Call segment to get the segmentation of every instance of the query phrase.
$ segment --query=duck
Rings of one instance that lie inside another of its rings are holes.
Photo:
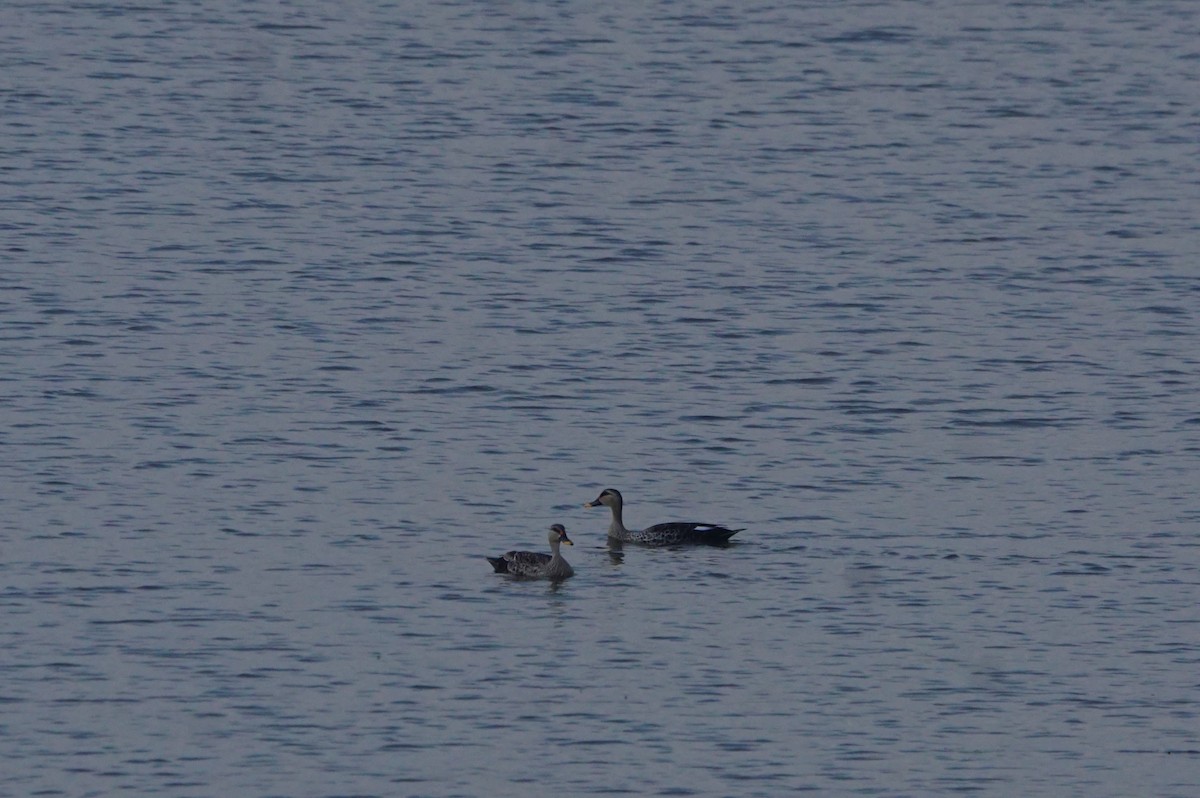
[[[612,511],[612,520],[608,530],[609,538],[619,541],[657,547],[690,544],[726,545],[731,537],[744,529],[732,529],[715,524],[692,522],[670,522],[657,524],[641,530],[630,530],[625,527],[622,520],[623,500],[622,494],[617,489],[605,488],[595,500],[583,504],[588,508],[607,505]]]
[[[548,538],[552,554],[526,551],[509,551],[497,557],[486,557],[496,572],[524,578],[545,578],[560,580],[572,576],[575,571],[560,554],[560,544],[573,545],[564,526],[556,523],[551,526]]]

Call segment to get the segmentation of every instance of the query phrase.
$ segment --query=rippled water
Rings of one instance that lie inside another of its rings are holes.
[[[3,795],[483,796],[548,795],[1195,796],[1200,790],[1200,546],[1198,366],[1200,5],[1191,2],[658,4],[509,3],[66,5],[37,1],[0,8],[0,232],[0,439]],[[605,511],[581,508],[606,485],[624,491],[630,525],[694,519],[747,527],[728,549],[608,550]],[[570,530],[575,578],[556,586],[493,576],[483,555],[543,546],[551,522]]]

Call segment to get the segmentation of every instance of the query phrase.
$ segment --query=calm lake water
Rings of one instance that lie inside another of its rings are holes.
[[[1021,796],[1180,796],[1200,793],[1200,2],[807,2],[791,4],[508,2],[67,4],[19,0],[0,7],[0,492],[1,796]],[[746,527],[729,548],[609,550],[606,510],[581,507],[605,486],[623,490],[629,526],[685,519]],[[553,522],[570,530],[575,577],[559,585],[506,580],[483,559],[512,548],[542,550]]]

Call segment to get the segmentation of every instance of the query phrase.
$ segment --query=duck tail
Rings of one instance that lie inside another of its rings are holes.
[[[735,535],[739,532],[744,530],[744,528],[735,529],[731,529],[723,527],[717,527],[708,531],[707,538],[718,545],[726,543]]]
[[[488,562],[492,565],[495,573],[508,573],[507,562],[503,557],[487,557]]]

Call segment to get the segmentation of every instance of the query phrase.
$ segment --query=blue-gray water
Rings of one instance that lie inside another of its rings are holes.
[[[0,794],[7,796],[933,796],[1180,796],[1200,794],[1200,335],[1200,4],[1192,2],[594,3],[26,3],[0,7],[0,480]],[[630,525],[690,519],[747,527],[728,549],[608,551],[606,511],[581,508],[606,485],[624,491]],[[544,546],[551,522],[570,530],[575,577],[557,587],[494,576],[483,555]]]

